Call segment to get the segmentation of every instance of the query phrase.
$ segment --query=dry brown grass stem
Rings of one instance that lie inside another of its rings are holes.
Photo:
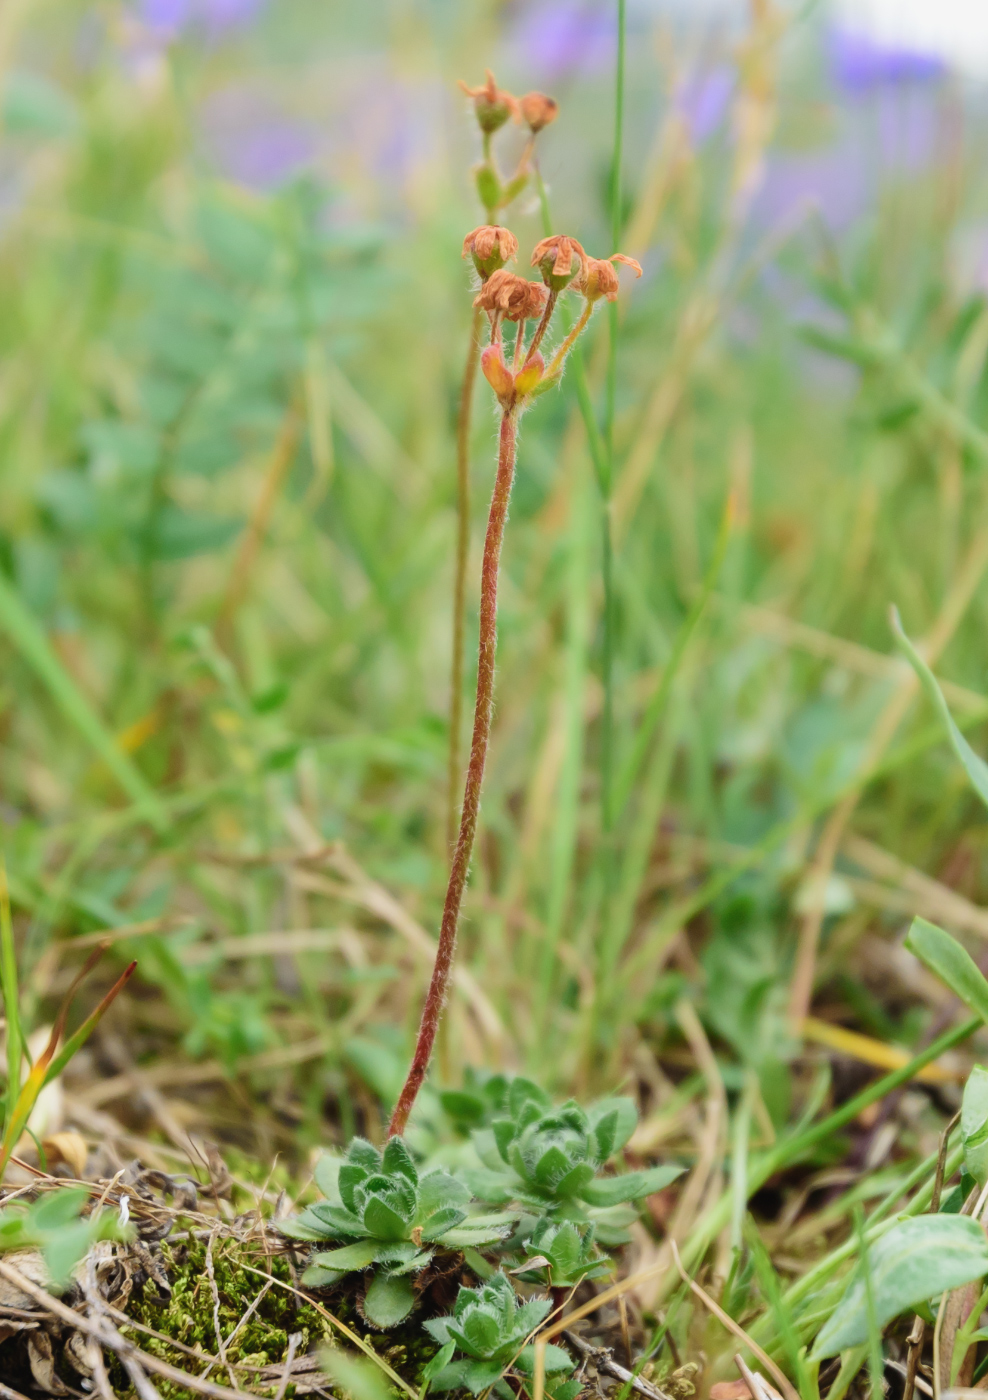
[[[699,1138],[697,1159],[669,1225],[670,1239],[683,1239],[692,1226],[703,1203],[722,1152],[727,1125],[728,1107],[725,1087],[714,1055],[701,1022],[691,1002],[683,997],[675,1007],[676,1019],[689,1045],[707,1087],[703,1126]]]
[[[778,640],[786,646],[797,648],[859,674],[880,679],[899,679],[906,673],[906,663],[899,657],[878,652],[857,643],[795,620],[771,608],[742,602],[714,593],[709,601],[760,633]],[[950,704],[970,710],[984,709],[985,696],[950,681],[941,681],[941,687]]]
[[[755,1355],[777,1381],[786,1400],[800,1400],[799,1394],[781,1370],[762,1348],[753,1340],[737,1322],[726,1313],[684,1269],[675,1240],[669,1242],[676,1267],[683,1281],[713,1315]]]
[[[862,783],[835,807],[824,826],[807,880],[810,902],[802,917],[794,973],[790,989],[789,1018],[796,1034],[810,1007],[815,977],[817,953],[824,912],[827,884],[848,823],[860,800],[866,775],[880,759],[897,730],[918,690],[918,682],[912,670],[903,673],[898,685],[876,721],[861,769]],[[928,664],[933,665],[953,636],[964,615],[988,565],[988,529],[982,529],[974,538],[923,648]]]

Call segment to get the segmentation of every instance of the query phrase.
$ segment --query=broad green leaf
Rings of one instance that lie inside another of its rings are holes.
[[[901,1313],[942,1292],[962,1286],[988,1273],[988,1241],[980,1224],[967,1216],[936,1214],[900,1221],[870,1247],[868,1260],[877,1322],[880,1329]],[[859,1275],[845,1292],[840,1304],[818,1335],[810,1360],[826,1358],[868,1340],[868,1325],[864,1279]]]
[[[468,1364],[462,1376],[462,1384],[476,1396],[489,1389],[499,1378],[502,1373],[503,1368],[496,1363],[478,1360]]]
[[[595,1179],[595,1169],[591,1164],[585,1162],[574,1165],[555,1185],[555,1192],[557,1196],[582,1196],[586,1187]]]
[[[988,1181],[988,1069],[976,1064],[972,1069],[964,1088],[961,1115],[961,1132],[963,1142],[965,1169],[983,1187]]]
[[[479,1201],[495,1204],[506,1203],[513,1195],[512,1178],[505,1173],[484,1168],[463,1168],[462,1175],[468,1188]]]
[[[392,1276],[380,1271],[373,1280],[365,1295],[364,1310],[367,1317],[375,1326],[385,1329],[395,1326],[408,1316],[414,1304],[415,1296],[411,1280],[403,1276]]]
[[[315,1253],[312,1257],[312,1262],[324,1268],[347,1272],[366,1268],[376,1259],[379,1247],[379,1240],[367,1239],[332,1250]]]
[[[600,1178],[588,1184],[581,1193],[584,1199],[592,1205],[607,1206],[640,1199],[662,1189],[682,1174],[684,1168],[670,1164],[646,1170],[628,1173],[620,1176]]]
[[[344,1275],[340,1271],[323,1268],[317,1265],[309,1265],[301,1275],[301,1282],[308,1287],[315,1288],[329,1287],[339,1281]]]
[[[913,921],[904,945],[911,951],[954,992],[959,999],[988,1024],[988,983],[968,953],[957,940],[940,928],[917,916]]]
[[[984,803],[988,806],[988,765],[975,753],[954,721],[939,685],[932,671],[919,654],[903,629],[897,609],[893,608],[891,612],[891,624],[897,643],[915,671],[927,695],[939,714],[956,755],[962,764],[971,783]]]
[[[450,1341],[443,1346],[423,1369],[422,1374],[422,1382],[431,1382],[451,1361],[455,1348],[455,1343]]]
[[[61,137],[73,133],[79,127],[79,113],[73,100],[63,89],[41,74],[15,69],[6,74],[0,106],[0,117],[6,130],[11,133],[30,133],[46,137]]]
[[[451,1174],[441,1171],[426,1173],[419,1181],[419,1215],[424,1216],[431,1215],[438,1210],[456,1206],[465,1206],[470,1198],[470,1188]]]
[[[479,1227],[468,1222],[461,1226],[447,1230],[442,1238],[443,1245],[459,1248],[475,1248],[503,1240],[508,1235],[510,1227]]]
[[[399,1240],[408,1237],[408,1221],[401,1216],[392,1207],[379,1197],[372,1197],[367,1203],[364,1210],[364,1222],[367,1229],[377,1238],[385,1240]]]
[[[432,1380],[431,1389],[439,1393],[463,1388],[465,1384],[464,1378],[468,1368],[472,1363],[465,1360],[459,1360],[450,1363],[443,1367]]]
[[[298,1216],[278,1221],[277,1226],[278,1232],[288,1238],[304,1241],[321,1241],[327,1239],[327,1227],[309,1210],[305,1210]]]
[[[385,1174],[399,1173],[410,1181],[414,1185],[418,1183],[418,1173],[407,1146],[401,1137],[396,1136],[389,1139],[385,1147],[382,1157],[382,1169]]]
[[[548,1343],[545,1349],[545,1368],[546,1374],[558,1374],[572,1370],[574,1363],[570,1356],[561,1347]],[[534,1367],[534,1347],[530,1345],[525,1347],[518,1359],[517,1368],[525,1374],[532,1375]]]
[[[320,1364],[325,1371],[352,1400],[393,1400],[393,1393],[384,1372],[371,1361],[334,1347],[324,1349],[320,1355]]]
[[[330,1153],[323,1153],[319,1158],[314,1169],[314,1177],[316,1184],[325,1197],[331,1201],[335,1200],[339,1196],[338,1181],[343,1159]]]
[[[439,1240],[449,1230],[459,1225],[467,1219],[467,1211],[454,1207],[448,1207],[437,1211],[424,1221],[421,1228],[421,1238],[425,1241]]]

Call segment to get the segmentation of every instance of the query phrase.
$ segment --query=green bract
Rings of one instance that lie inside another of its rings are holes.
[[[605,1256],[595,1255],[594,1247],[595,1227],[593,1222],[582,1225],[572,1221],[554,1222],[545,1216],[536,1221],[535,1229],[525,1245],[528,1257],[523,1263],[531,1262],[531,1268],[519,1276],[527,1282],[544,1282],[555,1288],[572,1288],[585,1279],[594,1279],[610,1272],[613,1263]]]
[[[497,1273],[479,1289],[461,1287],[451,1316],[427,1320],[423,1325],[441,1346],[451,1343],[468,1359],[448,1363],[432,1380],[432,1389],[447,1390],[464,1387],[476,1395],[494,1385],[512,1363],[524,1374],[532,1374],[533,1348],[527,1341],[551,1309],[551,1301],[546,1298],[535,1298],[521,1303],[504,1273]],[[549,1344],[546,1348],[546,1372],[548,1376],[566,1374],[574,1364],[566,1351]]]
[[[511,1083],[508,1093],[509,1116],[493,1120],[490,1129],[476,1132],[472,1139],[485,1168],[462,1172],[477,1197],[493,1204],[516,1200],[537,1215],[597,1222],[597,1238],[607,1245],[626,1241],[626,1227],[636,1216],[626,1204],[660,1190],[681,1174],[683,1167],[668,1165],[611,1177],[599,1175],[607,1162],[628,1141],[637,1123],[637,1110],[629,1098],[609,1098],[585,1111],[573,1100],[554,1110],[547,1096],[530,1081],[518,1078]]]
[[[353,1139],[344,1158],[323,1157],[316,1169],[316,1180],[327,1199],[278,1226],[287,1237],[309,1241],[339,1240],[337,1249],[315,1252],[302,1280],[312,1286],[328,1286],[348,1273],[378,1265],[364,1300],[365,1313],[373,1324],[386,1328],[399,1322],[410,1313],[415,1298],[409,1276],[429,1263],[436,1248],[459,1249],[497,1243],[507,1235],[514,1217],[509,1213],[480,1216],[469,1214],[470,1188],[442,1170],[420,1176],[403,1138],[392,1137],[382,1153],[363,1138]]]

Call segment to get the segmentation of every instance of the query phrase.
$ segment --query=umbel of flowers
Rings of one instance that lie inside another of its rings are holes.
[[[499,225],[483,225],[471,231],[464,240],[463,257],[471,256],[481,284],[473,303],[489,316],[490,340],[481,357],[481,367],[505,411],[513,411],[560,382],[567,354],[586,327],[596,303],[603,298],[614,301],[620,288],[614,262],[631,266],[640,277],[642,269],[636,260],[618,252],[605,259],[590,258],[577,239],[560,234],[543,239],[534,247],[530,265],[538,267],[543,281],[536,283],[508,270],[507,264],[516,258],[519,244],[512,233]],[[584,299],[578,319],[555,350],[547,364],[541,350],[561,293],[569,288]],[[503,338],[504,322],[515,323],[516,331],[508,365]],[[538,322],[526,344],[526,323]]]

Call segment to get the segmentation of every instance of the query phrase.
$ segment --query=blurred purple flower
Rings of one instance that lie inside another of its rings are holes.
[[[871,181],[861,144],[848,142],[822,150],[799,154],[773,153],[769,158],[762,185],[756,197],[753,214],[757,223],[775,228],[794,216],[801,205],[814,204],[834,232],[844,231],[867,210],[871,195]]]
[[[726,63],[712,68],[696,71],[689,75],[677,93],[676,105],[689,131],[690,138],[694,146],[698,146],[711,136],[724,118],[735,84],[734,70]]]
[[[186,30],[195,27],[204,28],[209,34],[216,35],[249,24],[265,4],[265,0],[139,0],[139,14],[145,25],[154,32],[168,38],[176,37]]]
[[[836,26],[831,30],[829,47],[832,73],[837,84],[849,93],[860,94],[881,86],[923,82],[938,78],[943,74],[945,66],[942,60],[934,55],[905,47],[886,44],[862,31]]]
[[[608,67],[613,63],[615,40],[615,21],[611,6],[603,6],[595,0],[545,0],[539,4],[527,6],[513,37],[529,67],[548,81],[573,71],[592,72]]]
[[[231,87],[214,94],[204,105],[201,115],[201,127],[205,146],[215,164],[225,175],[250,188],[269,189],[279,186],[310,163],[315,153],[315,138],[310,129],[275,109],[269,100],[245,87]]]

